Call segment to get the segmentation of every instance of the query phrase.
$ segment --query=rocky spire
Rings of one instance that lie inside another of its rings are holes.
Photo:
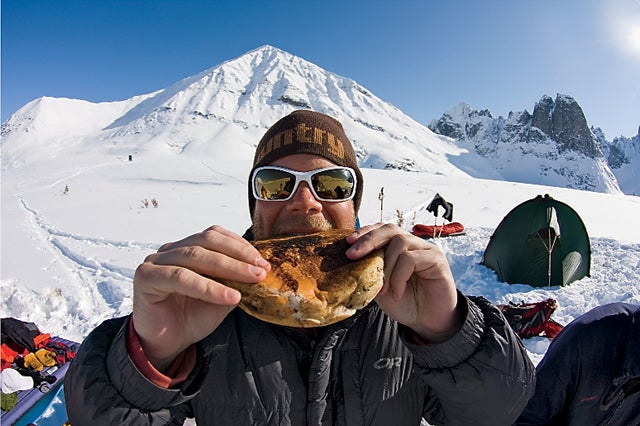
[[[602,153],[588,124],[580,105],[570,96],[557,94],[555,101],[550,97],[545,95],[535,106],[532,117],[531,126],[539,129],[553,140],[557,142],[559,151],[577,151],[591,158],[601,157]]]

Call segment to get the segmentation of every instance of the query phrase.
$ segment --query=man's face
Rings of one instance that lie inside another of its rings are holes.
[[[286,201],[266,201],[256,200],[253,218],[253,230],[255,239],[262,239],[280,235],[303,234],[332,229],[355,229],[355,215],[353,201],[351,200],[340,202],[321,202],[316,199],[306,182],[301,182],[292,198]],[[310,154],[293,154],[274,161],[270,165],[283,167],[303,172],[336,165],[323,157]],[[361,185],[362,181],[356,184]]]

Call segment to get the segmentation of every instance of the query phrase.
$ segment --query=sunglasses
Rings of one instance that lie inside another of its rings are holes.
[[[267,201],[286,201],[292,197],[301,181],[306,182],[317,200],[328,202],[339,202],[352,199],[355,193],[356,183],[356,176],[353,169],[346,167],[330,167],[312,170],[307,172],[300,172],[277,166],[263,166],[254,170],[251,179],[254,197],[258,200]]]

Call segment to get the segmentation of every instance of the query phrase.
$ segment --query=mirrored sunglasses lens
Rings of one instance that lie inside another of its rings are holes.
[[[346,169],[337,169],[333,170],[327,170],[314,174],[311,179],[313,184],[314,189],[319,198],[327,200],[342,200],[350,198],[354,190],[354,179],[352,173]]]
[[[263,200],[281,200],[289,197],[294,187],[295,181],[295,176],[286,172],[280,170],[264,169],[257,172],[255,175],[253,183],[257,198]]]

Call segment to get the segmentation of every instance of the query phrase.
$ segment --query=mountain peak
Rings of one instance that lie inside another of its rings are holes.
[[[538,128],[558,144],[560,150],[579,151],[588,157],[595,158],[602,155],[595,138],[588,125],[582,109],[576,100],[569,95],[557,94],[555,101],[551,97],[544,95],[535,106],[530,126]]]
[[[239,161],[250,162],[255,145],[270,125],[295,109],[309,109],[331,115],[340,121],[353,142],[361,167],[423,171],[444,175],[467,175],[452,163],[464,152],[446,139],[437,136],[390,104],[383,101],[353,80],[333,73],[294,55],[269,45],[264,45],[245,54],[183,79],[159,91],[120,103],[106,103],[103,109],[89,103],[84,121],[91,124],[90,129],[78,132],[72,141],[66,141],[62,131],[61,143],[47,148],[57,152],[80,149],[102,150],[102,155],[120,155],[153,153],[157,155],[177,154],[202,158],[228,159],[230,163]],[[3,143],[3,160],[19,152],[13,149],[17,144],[26,144],[25,133],[10,130],[20,121],[17,115],[9,120],[8,137]],[[29,141],[38,134],[44,140],[57,131],[53,122],[29,134]],[[38,149],[31,152],[20,151],[21,164],[40,158]],[[70,122],[74,119],[61,102],[57,111]],[[2,166],[11,165],[12,161],[5,161]]]
[[[570,95],[557,94],[555,100],[546,94],[536,103],[532,115],[526,111],[509,113],[508,118],[499,117],[494,119],[488,110],[478,111],[463,103],[450,110],[437,120],[433,120],[429,126],[434,132],[456,139],[459,144],[476,152],[491,161],[496,169],[506,180],[557,186],[561,181],[567,187],[602,192],[621,192],[615,176],[605,159],[595,136],[589,128],[581,107]]]

